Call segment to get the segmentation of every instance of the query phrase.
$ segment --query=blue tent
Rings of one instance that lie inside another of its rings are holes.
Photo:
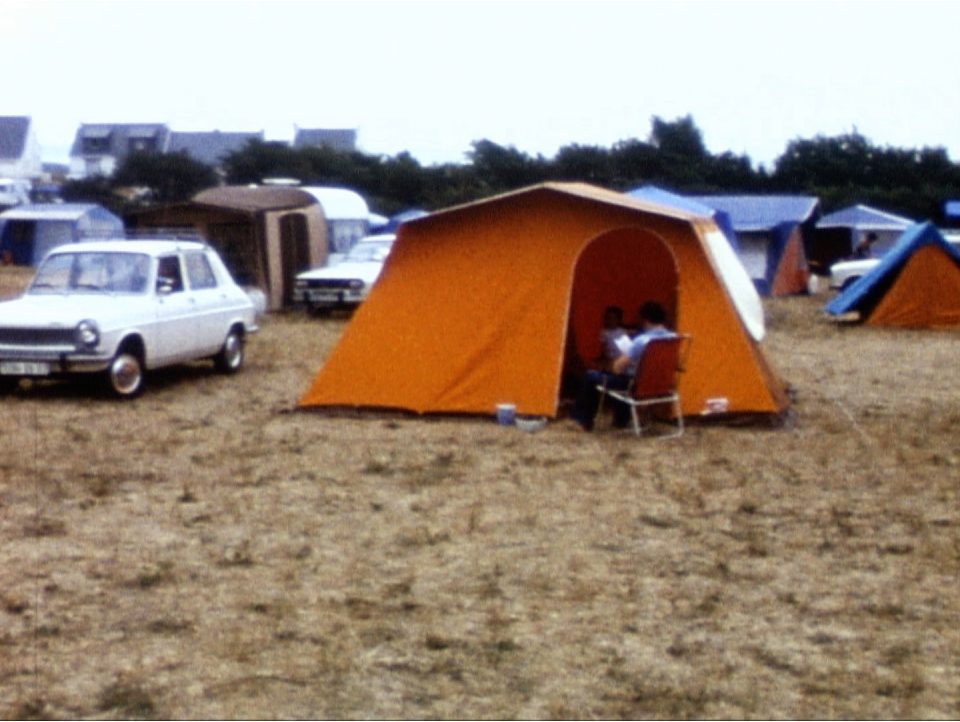
[[[809,272],[807,261],[807,234],[819,212],[819,201],[816,197],[799,195],[704,195],[691,197],[696,201],[727,215],[738,240],[738,253],[761,295],[783,295],[806,292]]]
[[[19,205],[0,214],[0,253],[15,265],[37,266],[49,250],[57,246],[95,237],[104,238],[124,238],[123,220],[98,204],[72,203],[39,203]]]
[[[874,324],[919,327],[934,327],[953,326],[960,322],[960,252],[947,242],[935,226],[929,222],[911,226],[871,271],[863,276],[824,307],[827,313],[836,316],[859,311],[860,318]]]
[[[858,204],[824,215],[816,224],[816,228],[840,227],[861,230],[894,230],[901,233],[916,222],[914,220],[877,209],[862,204]]]
[[[626,192],[626,195],[673,208],[712,218],[728,240],[735,251],[739,251],[739,245],[732,221],[728,213],[700,202],[692,198],[676,194],[652,185],[645,185]]]
[[[821,262],[828,268],[835,261],[849,257],[859,243],[870,234],[875,238],[870,252],[878,258],[887,252],[906,229],[915,224],[915,220],[890,213],[861,204],[857,204],[825,215],[816,224],[816,241]]]

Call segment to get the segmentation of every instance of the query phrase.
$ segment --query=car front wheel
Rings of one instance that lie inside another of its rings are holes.
[[[232,374],[240,370],[244,361],[244,341],[242,333],[235,329],[231,329],[227,336],[221,349],[214,359],[216,369],[222,373]]]
[[[139,395],[143,390],[145,382],[143,364],[138,355],[125,351],[121,351],[115,357],[106,371],[105,378],[107,389],[115,396],[122,398],[133,398]]]

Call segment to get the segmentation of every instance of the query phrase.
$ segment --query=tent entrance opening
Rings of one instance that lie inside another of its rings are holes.
[[[587,368],[594,367],[601,354],[600,335],[605,308],[617,305],[623,312],[625,326],[630,329],[638,325],[639,308],[647,301],[656,301],[666,309],[669,327],[676,328],[678,273],[676,261],[671,250],[657,235],[643,229],[625,228],[609,232],[597,237],[586,246],[578,259],[573,283],[568,324],[564,370],[564,396],[570,391],[569,380],[580,376]]]

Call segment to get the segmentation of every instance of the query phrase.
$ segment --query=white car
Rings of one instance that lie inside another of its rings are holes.
[[[293,297],[295,303],[304,305],[313,313],[326,313],[336,309],[355,308],[365,299],[377,279],[388,256],[395,238],[393,233],[363,237],[336,265],[309,270],[297,275]]]
[[[830,289],[842,291],[846,289],[864,275],[870,272],[881,261],[876,258],[867,258],[863,259],[851,260],[837,262],[830,267]]]
[[[110,240],[66,244],[54,249],[45,258],[23,296],[0,304],[0,391],[13,389],[21,378],[54,378],[82,374],[98,374],[113,395],[125,398],[135,397],[143,390],[146,370],[207,358],[212,359],[218,371],[236,373],[243,365],[245,339],[257,329],[254,302],[234,281],[216,252],[204,243],[167,240]]]

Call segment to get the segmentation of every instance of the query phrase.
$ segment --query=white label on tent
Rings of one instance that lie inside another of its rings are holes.
[[[765,337],[765,327],[763,307],[755,286],[737,255],[731,247],[726,237],[718,230],[712,230],[705,233],[706,244],[715,265],[740,317],[751,336],[758,342]]]

